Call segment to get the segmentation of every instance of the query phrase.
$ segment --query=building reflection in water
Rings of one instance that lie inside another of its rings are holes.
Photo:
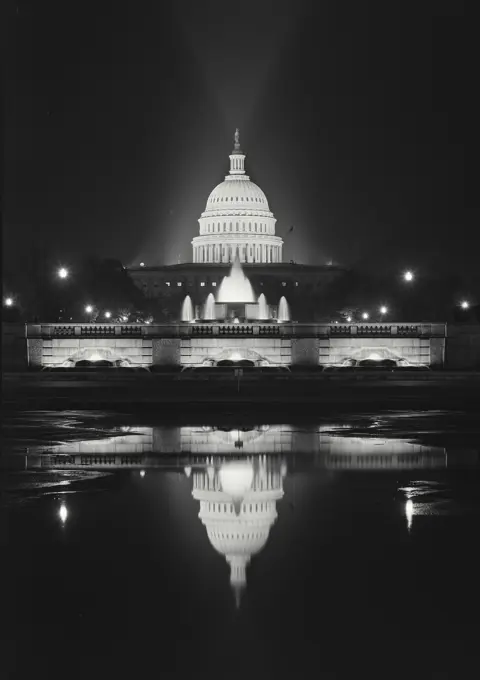
[[[297,460],[305,453],[304,463],[331,470],[391,470],[441,468],[447,466],[446,448],[422,445],[403,439],[343,436],[325,432],[325,426],[317,426],[298,428],[288,425],[261,425],[247,428],[191,427],[148,427],[134,428],[126,434],[123,429],[118,436],[66,443],[45,448],[43,452],[33,448],[27,455],[27,467],[58,468],[76,467],[97,469],[140,468],[142,477],[147,468],[164,465],[165,456],[174,456],[185,468],[211,457],[224,456],[247,456],[296,454]]]
[[[239,460],[218,459],[206,467],[189,471],[192,481],[192,496],[199,504],[199,517],[204,525],[210,542],[217,552],[224,556],[230,568],[230,584],[234,593],[237,607],[239,606],[242,593],[247,586],[247,568],[252,557],[260,552],[267,543],[270,531],[277,518],[276,502],[283,497],[283,478],[286,474],[286,466],[279,456],[271,457],[264,456],[250,457]]]

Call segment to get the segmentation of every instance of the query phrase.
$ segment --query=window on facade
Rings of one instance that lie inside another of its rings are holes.
[[[282,282],[282,286],[285,287],[286,287],[287,283],[286,285],[286,282]]]
[[[212,282],[212,286],[215,287],[216,287],[217,283],[216,282]]]
[[[299,283],[297,280],[295,283],[295,286],[298,286],[299,284]]]
[[[182,286],[182,282],[177,282],[177,286],[180,287]]]
[[[170,286],[170,282],[166,281],[168,282],[165,282],[167,286]]]
[[[205,285],[205,282],[201,282],[200,285],[202,287],[206,286]]]

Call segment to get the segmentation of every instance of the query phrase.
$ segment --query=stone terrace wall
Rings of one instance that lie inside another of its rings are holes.
[[[298,324],[294,323],[264,324],[258,322],[250,324],[228,324],[214,323],[138,325],[55,324],[27,325],[28,351],[24,348],[31,368],[58,365],[69,359],[89,358],[95,354],[110,359],[127,359],[135,366],[164,365],[199,365],[206,359],[236,352],[243,358],[263,358],[274,364],[313,365],[339,362],[359,349],[385,347],[414,363],[425,363],[436,366],[443,366],[445,347],[445,324]]]

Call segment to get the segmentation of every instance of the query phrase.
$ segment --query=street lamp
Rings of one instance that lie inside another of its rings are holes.
[[[469,309],[470,305],[470,303],[468,301],[464,300],[460,303],[461,308],[464,310],[465,310]]]
[[[387,314],[388,310],[388,308],[384,305],[383,305],[379,308],[380,314],[384,315]]]
[[[365,313],[362,313],[362,319],[367,320],[369,318],[369,314],[367,312],[363,312]]]
[[[347,316],[346,319],[347,323],[350,323],[352,321],[352,317],[351,316]]]
[[[410,282],[413,280],[414,276],[412,271],[408,270],[404,273],[404,275],[403,277],[405,281]]]
[[[105,314],[105,318],[110,319],[111,317],[112,316],[110,311],[106,311]]]
[[[87,314],[91,314],[93,311],[93,306],[89,304],[85,306],[85,311]]]
[[[7,307],[12,307],[14,303],[13,298],[9,297],[8,297],[4,299],[4,305]]]
[[[59,278],[64,279],[66,279],[67,278],[69,274],[68,270],[64,267],[62,267],[58,270],[58,274]]]

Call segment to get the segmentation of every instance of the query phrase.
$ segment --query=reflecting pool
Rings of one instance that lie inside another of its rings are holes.
[[[2,605],[2,660],[12,677],[111,677],[136,676],[233,678],[322,677],[356,677],[369,670],[388,678],[408,672],[408,677],[464,677],[478,661],[476,615],[479,606],[477,537],[480,529],[480,461],[474,424],[452,434],[446,415],[375,414],[330,422],[293,424],[221,422],[216,424],[148,424],[135,417],[106,422],[94,414],[24,415],[18,430],[12,420],[4,442],[1,508],[1,535],[4,593]]]

